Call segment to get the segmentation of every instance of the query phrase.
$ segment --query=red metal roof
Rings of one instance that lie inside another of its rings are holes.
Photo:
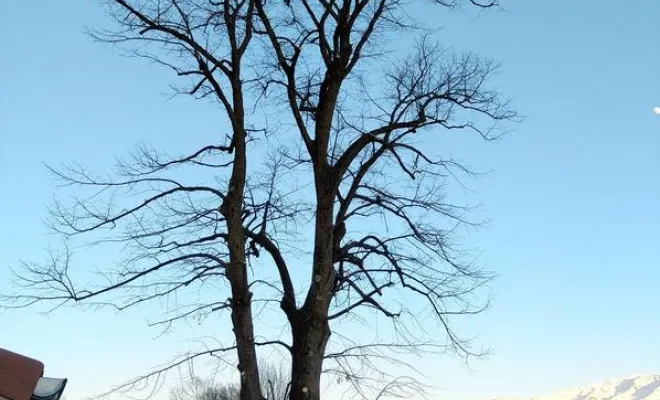
[[[39,379],[43,374],[44,370],[44,366],[41,362],[22,355],[11,352],[0,348],[0,396],[10,400],[30,400]]]

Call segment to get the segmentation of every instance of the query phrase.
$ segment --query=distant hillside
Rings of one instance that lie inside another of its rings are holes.
[[[528,398],[508,399],[511,400],[660,400],[660,375],[637,376],[620,379],[611,379],[601,384],[591,385],[564,391],[553,395]]]

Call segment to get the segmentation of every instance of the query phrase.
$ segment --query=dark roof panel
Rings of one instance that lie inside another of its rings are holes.
[[[32,400],[59,400],[66,385],[67,379],[50,378],[46,377],[39,378],[39,380],[32,396]]]

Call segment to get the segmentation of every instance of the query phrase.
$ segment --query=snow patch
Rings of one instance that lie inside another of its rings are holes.
[[[619,379],[611,379],[600,384],[586,386],[563,391],[553,395],[528,398],[514,398],[508,400],[660,400],[660,374],[656,375],[635,376]]]

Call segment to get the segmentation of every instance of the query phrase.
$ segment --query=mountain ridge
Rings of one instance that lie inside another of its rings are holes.
[[[492,400],[660,400],[660,374],[651,374],[649,375],[633,375],[621,378],[613,378],[600,383],[587,385],[571,389],[563,390],[551,395],[547,395],[531,397],[497,397]]]

